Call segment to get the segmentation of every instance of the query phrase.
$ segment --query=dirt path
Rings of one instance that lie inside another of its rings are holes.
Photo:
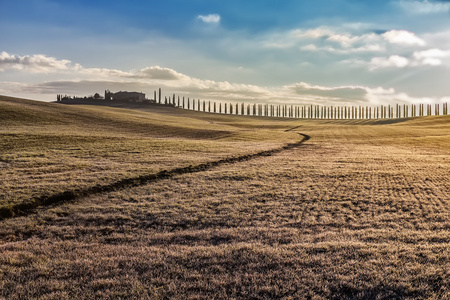
[[[311,138],[307,134],[298,133],[302,138],[298,142],[288,144],[282,147],[246,155],[237,156],[191,166],[167,170],[163,170],[157,173],[145,175],[137,177],[124,179],[105,185],[94,186],[87,189],[76,189],[34,199],[7,207],[0,207],[0,220],[18,216],[24,216],[30,214],[35,208],[59,204],[85,197],[131,187],[135,187],[180,175],[205,171],[224,164],[234,164],[240,162],[246,161],[260,157],[268,156],[300,146],[306,141]],[[299,127],[297,127],[285,131],[290,131]]]

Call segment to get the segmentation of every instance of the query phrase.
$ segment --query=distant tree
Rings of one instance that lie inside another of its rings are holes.
[[[93,99],[102,99],[102,96],[100,94],[96,93],[95,93],[93,97],[95,98]]]

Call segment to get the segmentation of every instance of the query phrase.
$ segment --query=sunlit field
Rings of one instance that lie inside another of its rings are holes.
[[[70,106],[0,97],[0,208],[6,213],[0,223],[0,299],[90,299],[94,298],[211,299],[450,299],[450,116],[426,117],[413,119],[352,121],[348,120],[320,121],[217,115],[187,111],[161,106],[133,109],[90,106]],[[203,169],[145,182],[137,180],[141,176],[269,151],[276,151],[242,160],[232,160]],[[87,191],[71,201],[57,201],[50,205],[37,203],[33,209],[20,210],[20,205],[69,191]],[[94,186],[110,186],[110,191],[90,192]],[[136,179],[136,184],[114,185],[126,179]],[[311,138],[299,144],[303,134]]]
[[[287,142],[294,142],[300,140],[297,133],[283,131],[291,125],[285,121],[278,122],[229,117],[221,117],[195,113],[184,113],[180,115],[177,111],[159,106],[153,106],[153,113],[94,106],[76,107],[0,98],[0,107],[0,175],[3,179],[0,188],[0,192],[3,196],[0,202],[0,208],[70,190],[84,189],[94,186],[114,183],[119,180],[197,164],[235,155],[252,153],[277,147]]]

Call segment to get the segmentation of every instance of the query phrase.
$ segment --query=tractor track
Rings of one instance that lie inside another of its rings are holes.
[[[157,173],[149,174],[131,178],[127,178],[105,185],[99,185],[84,189],[77,189],[69,190],[51,195],[42,196],[17,204],[5,207],[0,207],[0,221],[6,219],[22,216],[26,216],[34,213],[37,208],[46,207],[53,205],[60,204],[76,200],[81,198],[98,194],[110,192],[127,188],[140,186],[166,179],[179,175],[201,172],[206,171],[218,166],[226,164],[232,164],[242,162],[261,157],[268,156],[301,146],[306,141],[310,139],[309,135],[298,133],[302,138],[299,142],[286,144],[285,146],[252,154],[231,157],[215,161],[199,164],[199,165],[177,168],[169,170],[163,170]],[[286,131],[290,131],[296,129],[295,127]]]

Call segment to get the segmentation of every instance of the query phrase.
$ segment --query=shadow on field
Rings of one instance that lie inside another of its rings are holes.
[[[382,299],[401,299],[418,298],[423,299],[427,298],[427,294],[419,291],[412,291],[405,287],[397,286],[392,286],[384,284],[380,284],[372,287],[359,287],[346,283],[341,283],[337,284],[331,284],[329,288],[331,295],[334,295],[329,299],[347,299],[351,300]],[[433,289],[438,295],[443,292],[440,287],[444,286],[442,278],[437,279],[430,279],[431,282],[421,283],[424,284],[431,284],[434,288]],[[438,299],[444,299],[444,295],[442,294],[443,297]]]

